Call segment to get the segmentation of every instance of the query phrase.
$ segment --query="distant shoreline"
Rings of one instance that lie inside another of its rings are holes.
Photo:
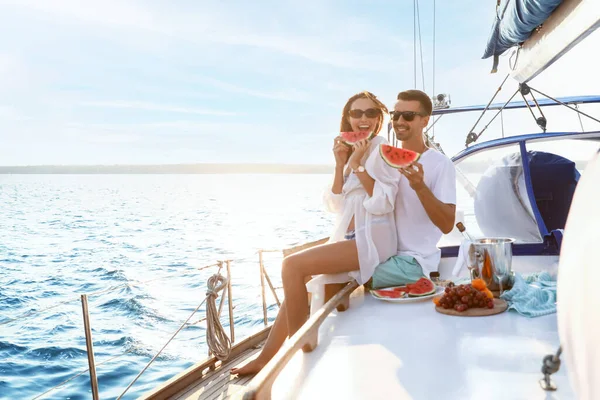
[[[49,165],[27,166],[0,166],[0,174],[329,174],[333,173],[333,165],[275,164],[166,164],[164,165]]]

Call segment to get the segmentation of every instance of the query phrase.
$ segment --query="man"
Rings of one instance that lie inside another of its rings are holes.
[[[425,92],[417,90],[408,90],[399,93],[391,117],[396,138],[401,142],[401,147],[421,154],[420,160],[410,167],[400,170],[402,175],[399,182],[399,188],[395,203],[395,215],[398,238],[398,247],[397,254],[378,266],[372,278],[371,287],[376,288],[395,286],[415,281],[424,276],[429,277],[430,272],[437,271],[441,256],[441,252],[437,246],[442,234],[447,234],[453,229],[455,218],[456,190],[455,168],[451,160],[441,153],[427,146],[423,132],[429,121],[432,111],[432,102]]]

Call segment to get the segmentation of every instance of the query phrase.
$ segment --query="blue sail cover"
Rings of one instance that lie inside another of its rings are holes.
[[[545,21],[563,0],[503,0],[501,5],[498,9],[499,13],[496,18],[482,58],[485,59],[494,56],[496,61],[498,57],[503,54],[506,50],[527,40],[535,29]],[[495,69],[497,65],[495,61]]]

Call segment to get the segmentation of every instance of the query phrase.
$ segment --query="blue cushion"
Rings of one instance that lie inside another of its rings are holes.
[[[561,156],[550,153],[535,151],[528,152],[531,181],[537,207],[547,228],[548,232],[559,229],[564,229],[571,203],[580,175],[576,168],[575,163]]]

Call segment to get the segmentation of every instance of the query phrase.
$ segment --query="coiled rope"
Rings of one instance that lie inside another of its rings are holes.
[[[219,271],[208,279],[206,296],[202,301],[165,344],[138,374],[117,399],[120,400],[139,378],[150,366],[175,337],[188,323],[191,318],[200,308],[204,302],[206,302],[207,324],[207,344],[212,353],[220,360],[222,361],[228,358],[231,348],[231,343],[229,338],[225,333],[219,319],[219,316],[215,302],[219,292],[225,288],[228,282],[228,278],[223,277]]]
[[[231,340],[227,335],[220,321],[219,314],[217,310],[216,301],[219,293],[227,286],[228,278],[223,277],[219,272],[211,276],[207,282],[206,303],[207,333],[207,344],[211,352],[221,361],[226,360],[229,356],[231,349]]]

